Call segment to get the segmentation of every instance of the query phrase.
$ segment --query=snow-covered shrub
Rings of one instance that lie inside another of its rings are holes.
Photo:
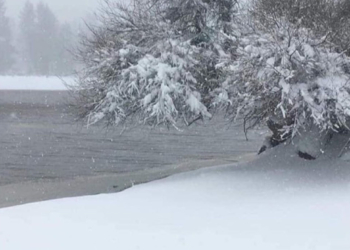
[[[312,157],[317,157],[318,148],[327,141],[330,133],[342,133],[350,130],[350,85],[349,81],[350,63],[347,50],[343,50],[336,38],[337,31],[333,22],[336,18],[332,16],[322,21],[322,15],[338,13],[337,8],[332,7],[330,11],[321,9],[328,4],[328,0],[319,1],[324,5],[317,6],[317,0],[313,0],[309,3],[305,0],[287,0],[291,4],[290,12],[283,4],[274,12],[258,5],[251,11],[235,8],[235,0],[133,0],[131,4],[126,6],[107,1],[107,5],[100,15],[100,24],[91,28],[91,34],[82,40],[80,58],[85,66],[79,75],[77,91],[79,114],[91,124],[104,120],[111,124],[118,124],[129,121],[153,125],[163,124],[177,126],[181,120],[188,124],[200,118],[211,117],[213,111],[222,108],[235,120],[243,118],[246,130],[261,123],[267,124],[273,134],[270,144],[274,146],[292,137],[304,137],[312,127],[312,135],[319,134],[322,139],[315,141]],[[257,0],[258,3],[267,2],[273,3],[278,0]],[[311,8],[317,8],[316,13],[311,13]],[[305,17],[310,12],[314,18]]]
[[[341,49],[347,49],[347,44],[344,48],[345,43],[349,43],[348,28],[350,16],[349,8],[350,6],[348,0],[339,0],[335,1],[331,0],[282,0],[284,1],[276,0],[254,0],[254,4],[252,8],[252,12],[255,18],[257,19],[265,25],[271,25],[271,20],[282,17],[287,21],[294,24],[298,24],[305,28],[311,29],[317,35],[327,34],[329,36],[326,38]]]
[[[78,83],[78,91],[79,95],[78,104],[81,116],[87,118],[89,125],[104,120],[113,124],[118,124],[127,120],[135,118],[143,123],[155,125],[159,124],[176,125],[180,119],[188,123],[200,117],[212,117],[208,110],[214,97],[210,92],[219,87],[223,77],[220,68],[216,66],[221,59],[231,59],[235,39],[227,34],[230,29],[229,17],[217,14],[214,10],[221,8],[227,9],[233,7],[233,1],[229,0],[214,1],[196,0],[176,0],[172,1],[136,0],[131,5],[125,6],[111,2],[107,4],[107,8],[102,11],[100,25],[91,29],[91,36],[82,40],[83,46],[79,55],[86,67],[80,72]],[[226,3],[223,8],[220,2]]]
[[[222,87],[222,95],[227,97],[226,103],[237,117],[243,116],[248,124],[254,125],[260,122],[266,122],[273,131],[275,140],[283,141],[297,134],[301,129],[313,124],[322,131],[329,131],[342,132],[349,129],[350,107],[350,90],[349,73],[350,61],[345,53],[336,53],[334,45],[327,42],[327,36],[319,37],[311,30],[303,27],[298,23],[294,24],[283,18],[272,18],[270,25],[261,25],[261,22],[253,23],[242,36],[237,51],[237,59],[226,69],[230,76]]]

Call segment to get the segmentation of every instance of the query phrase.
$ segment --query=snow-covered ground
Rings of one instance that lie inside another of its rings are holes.
[[[319,250],[350,249],[350,175],[349,162],[331,159],[325,155],[322,159],[315,161],[306,161],[298,158],[291,146],[282,146],[244,164],[212,168],[179,175],[147,184],[137,186],[118,194],[66,199],[14,207],[0,210],[0,248],[6,250],[42,249],[59,250],[131,249],[154,250],[160,249],[175,250],[235,249],[284,250],[289,249],[298,250],[315,249]]]
[[[0,76],[0,90],[67,90],[66,84],[72,85],[73,79],[69,77],[57,78],[59,77],[50,77],[30,76]]]

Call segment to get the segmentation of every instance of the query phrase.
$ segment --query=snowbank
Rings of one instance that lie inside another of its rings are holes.
[[[169,250],[241,249],[277,250],[286,249],[300,250],[307,249],[350,249],[350,239],[348,235],[350,227],[350,171],[348,162],[325,159],[321,161],[303,161],[295,155],[293,147],[279,147],[246,164],[207,169],[179,175],[163,180],[135,187],[118,194],[58,200],[22,206],[0,210],[0,247],[5,250],[40,249],[44,250],[79,249],[89,250],[102,249],[137,249],[150,250],[165,249]]]
[[[73,79],[69,77],[60,78],[56,77],[49,77],[29,76],[0,76],[0,90],[54,90],[52,91],[61,90],[67,90],[66,83],[71,84],[73,83]]]

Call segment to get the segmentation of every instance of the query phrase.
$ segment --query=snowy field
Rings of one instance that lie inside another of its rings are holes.
[[[69,85],[73,83],[73,79],[68,77],[61,78],[55,77],[42,77],[30,76],[32,77],[24,76],[0,76],[0,90],[57,90],[68,90],[65,84],[69,84]]]
[[[217,167],[174,176],[164,180],[137,186],[118,194],[66,199],[15,207],[0,210],[0,239],[1,249],[12,250],[32,249],[41,250],[111,249],[176,250],[234,249],[285,250],[317,250],[350,249],[349,231],[350,227],[350,170],[347,163],[341,160],[330,160],[326,156],[319,161],[305,161],[295,156],[291,146],[279,148],[245,164]]]

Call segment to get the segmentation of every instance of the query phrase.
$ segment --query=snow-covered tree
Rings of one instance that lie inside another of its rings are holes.
[[[11,68],[14,62],[14,49],[12,45],[12,34],[10,26],[9,19],[6,15],[5,1],[4,0],[0,0],[0,74],[8,73],[8,72]]]
[[[82,40],[81,58],[85,67],[80,74],[77,88],[79,113],[91,124],[104,120],[114,125],[130,120],[154,125],[163,124],[176,126],[182,121],[188,124],[199,118],[210,117],[214,110],[222,109],[230,115],[233,120],[243,119],[246,129],[261,124],[267,124],[273,134],[269,142],[274,146],[292,138],[298,145],[298,150],[314,159],[322,152],[322,148],[334,133],[348,133],[350,125],[350,61],[347,49],[343,49],[347,36],[337,34],[345,28],[334,24],[338,22],[334,16],[347,16],[340,13],[339,8],[325,0],[289,0],[274,6],[277,0],[258,0],[253,2],[252,9],[239,9],[234,0],[134,0],[128,7],[109,1],[100,16],[100,24],[95,27],[90,27],[91,33]],[[304,143],[315,139],[313,145]]]
[[[348,0],[286,0],[282,1],[278,0],[254,0],[252,11],[254,18],[267,25],[274,24],[270,21],[277,18],[283,18],[289,22],[309,29],[313,31],[315,35],[322,36],[327,34],[327,40],[329,41],[341,51],[348,49],[348,45],[350,42],[349,29],[348,29],[350,21],[350,5]]]
[[[329,33],[322,34],[319,30],[311,29],[301,21],[293,22],[286,15],[274,16],[264,15],[257,18],[252,16],[248,26],[241,27],[245,32],[240,38],[240,42],[237,51],[237,59],[226,70],[228,77],[222,88],[223,93],[227,96],[226,105],[236,117],[243,117],[247,126],[253,126],[262,122],[267,124],[273,133],[271,144],[276,145],[290,138],[305,137],[308,141],[318,133],[317,144],[310,148],[300,147],[300,151],[309,151],[312,157],[316,158],[329,137],[333,133],[343,133],[349,131],[350,111],[350,85],[349,80],[350,58],[346,55],[346,51],[339,52],[339,46],[329,40]],[[305,131],[313,136],[305,136]],[[313,135],[312,131],[317,131]]]
[[[132,4],[125,6],[109,1],[101,16],[101,25],[91,29],[91,35],[82,40],[83,47],[80,56],[86,67],[80,74],[79,85],[80,101],[78,105],[82,116],[88,118],[88,124],[95,123],[103,119],[110,123],[117,124],[136,117],[143,123],[150,124],[164,124],[176,126],[180,120],[190,123],[200,117],[211,117],[209,110],[213,97],[210,93],[220,86],[222,76],[219,64],[223,59],[230,60],[233,56],[235,39],[229,34],[232,30],[230,19],[234,12],[234,2],[226,0],[218,1],[192,0],[157,0],[135,0]]]

